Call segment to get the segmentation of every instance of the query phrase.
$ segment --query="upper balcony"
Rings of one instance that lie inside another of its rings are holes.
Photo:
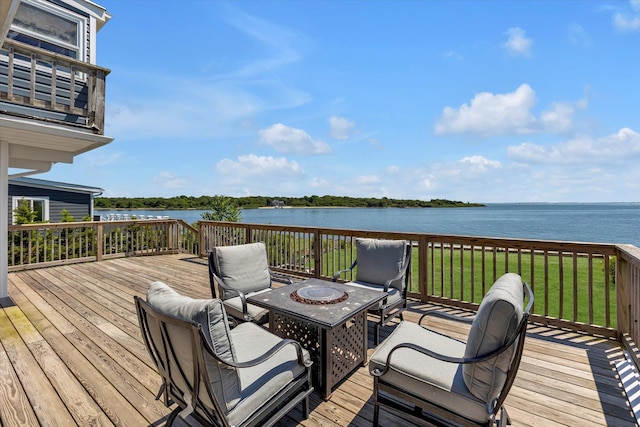
[[[74,156],[109,143],[113,138],[105,136],[105,98],[107,69],[96,65],[96,37],[98,30],[111,18],[105,9],[89,0],[3,0],[0,5],[0,141],[8,147],[8,167],[24,171],[12,172],[12,177],[46,172],[56,163],[72,163]]]
[[[104,135],[106,78],[110,70],[18,41],[7,39],[0,50],[0,111],[5,114],[23,118],[64,125],[90,131],[96,134]]]

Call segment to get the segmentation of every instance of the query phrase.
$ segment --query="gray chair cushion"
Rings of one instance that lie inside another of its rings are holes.
[[[272,357],[258,366],[238,370],[242,392],[242,401],[228,414],[230,425],[238,425],[250,416],[277,392],[281,390],[297,377],[305,372],[305,367],[298,363],[296,348],[292,345],[287,345]],[[260,356],[280,342],[280,338],[253,323],[248,322],[240,324],[231,330],[231,338],[236,348],[238,356],[238,362],[244,362],[249,361]],[[310,357],[307,351],[303,350],[304,359],[308,361]]]
[[[222,302],[217,299],[195,299],[181,295],[164,283],[158,281],[151,284],[147,293],[147,302],[156,310],[161,313],[200,324],[204,332],[205,337],[215,352],[221,359],[233,362],[236,358],[236,351],[230,336],[230,332]],[[205,362],[213,388],[220,401],[225,402],[228,410],[232,408],[240,399],[240,381],[235,369],[221,364],[205,352]],[[174,343],[174,347],[177,351],[185,353],[182,357],[183,361],[194,359],[189,345]],[[212,405],[207,396],[204,401]]]
[[[356,239],[357,263],[356,281],[380,285],[384,285],[386,281],[391,279],[398,275],[401,270],[404,260],[407,241],[401,240],[386,240],[362,238]],[[404,279],[399,279],[391,284],[391,286],[400,290],[404,290]]]
[[[435,404],[455,412],[462,413],[467,417],[478,422],[486,422],[489,416],[484,402],[476,398],[468,391],[463,379],[461,365],[440,361],[418,352],[408,349],[399,349],[394,352],[390,363],[391,369],[385,373],[381,380]],[[395,346],[402,343],[411,343],[426,348],[432,349],[436,352],[454,357],[462,357],[465,350],[464,343],[407,321],[402,321],[383,343],[379,345],[371,357],[369,365],[370,371],[377,369],[383,369],[390,350]]]
[[[225,285],[234,289],[238,289],[245,293],[258,291],[270,287],[271,283],[265,244],[261,242],[233,246],[215,247],[213,250],[213,260],[216,269]]]
[[[477,357],[498,349],[508,341],[516,331],[519,323],[523,316],[523,284],[520,276],[513,273],[507,273],[499,278],[492,286],[483,299],[470,329],[464,356],[469,357]],[[465,383],[473,395],[486,402],[497,396],[505,382],[512,359],[516,349],[516,344],[495,358],[482,363],[466,364],[463,369]]]

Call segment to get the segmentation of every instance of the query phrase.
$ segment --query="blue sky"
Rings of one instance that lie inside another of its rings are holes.
[[[112,70],[107,79],[106,134],[116,138],[111,144],[77,157],[74,165],[56,165],[40,178],[103,187],[105,196],[168,197],[181,195],[274,196],[330,195],[424,199],[441,198],[474,202],[640,202],[640,0],[626,1],[256,1],[194,1],[136,0],[101,0],[113,17],[98,34],[97,63]]]

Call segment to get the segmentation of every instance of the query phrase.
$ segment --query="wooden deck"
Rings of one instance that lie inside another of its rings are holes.
[[[9,274],[9,293],[13,304],[6,300],[0,313],[0,420],[2,426],[55,426],[86,425],[162,426],[170,410],[154,399],[159,385],[159,377],[152,366],[140,337],[133,299],[134,295],[145,295],[148,284],[155,280],[165,281],[182,293],[195,297],[210,297],[205,260],[183,255],[166,255],[151,257],[126,258],[17,272]],[[525,347],[525,352],[516,382],[505,404],[515,425],[622,426],[637,425],[614,365],[624,354],[617,343],[600,338],[531,325]],[[313,395],[310,419],[302,421],[299,408],[280,424],[284,426],[370,426],[372,421],[372,380],[366,367],[358,370],[335,391],[331,400],[326,402]],[[466,327],[434,319],[430,326],[462,338],[466,336]],[[407,320],[416,320],[430,305],[414,302]],[[385,426],[407,425],[404,421],[389,415],[381,410],[381,424]],[[389,327],[383,330],[383,337],[391,331]]]

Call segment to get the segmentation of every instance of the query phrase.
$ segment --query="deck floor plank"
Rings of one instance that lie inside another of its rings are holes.
[[[164,281],[181,293],[198,298],[210,297],[206,260],[187,255],[164,255],[125,258],[9,273],[9,293],[16,306],[0,309],[0,422],[5,425],[86,425],[93,415],[105,424],[136,426],[150,425],[163,426],[170,410],[154,399],[160,380],[141,340],[133,299],[134,295],[145,296],[149,283],[156,280]],[[578,425],[583,426],[632,426],[636,424],[613,364],[622,354],[619,344],[607,339],[531,324],[519,373],[506,402],[514,426]],[[327,402],[312,394],[310,418],[303,420],[301,408],[296,408],[278,423],[278,427],[301,426],[370,426],[373,418],[373,381],[366,366],[360,368],[334,390],[332,398]],[[427,326],[464,340],[468,332],[468,326],[430,316],[426,322]],[[404,319],[416,322],[425,311],[437,308],[452,312],[461,310],[412,301]],[[407,425],[406,421],[382,409],[380,415],[381,426]],[[393,328],[393,324],[382,329],[381,338],[385,338]],[[370,332],[369,356],[374,351]],[[182,427],[190,424],[181,420],[175,426]]]
[[[64,293],[54,287],[49,274],[44,273],[42,279],[50,288],[43,288],[41,283],[34,282],[29,283],[33,289],[40,292],[47,299],[54,309],[63,314],[68,321],[78,327],[80,333],[67,334],[70,338],[81,351],[87,353],[87,357],[95,358],[95,362],[104,373],[114,375],[113,381],[117,388],[123,390],[135,400],[139,400],[137,406],[151,410],[151,416],[164,412],[164,409],[158,409],[161,405],[153,400],[158,389],[160,382],[155,370],[147,360],[148,356],[142,342],[136,340],[136,345],[127,347],[109,337],[103,330],[109,324],[87,307],[79,304],[78,300],[70,298],[64,299],[69,304],[64,304],[60,298]],[[87,318],[100,319],[95,323],[88,322]],[[125,344],[132,342],[128,339]],[[61,292],[52,292],[54,289]]]
[[[0,310],[0,322],[2,333],[0,339],[5,350],[7,356],[13,366],[16,376],[23,386],[27,397],[38,420],[40,426],[58,426],[62,427],[77,424],[55,388],[24,342],[15,328],[6,312],[17,308],[11,307]],[[3,414],[0,418],[5,418],[3,409]]]
[[[37,418],[30,404],[26,393],[16,374],[9,358],[1,343],[0,344],[0,407],[5,408],[0,414],[0,425],[8,427],[31,425],[38,425]],[[5,325],[1,325],[1,329],[4,333],[5,329]]]

